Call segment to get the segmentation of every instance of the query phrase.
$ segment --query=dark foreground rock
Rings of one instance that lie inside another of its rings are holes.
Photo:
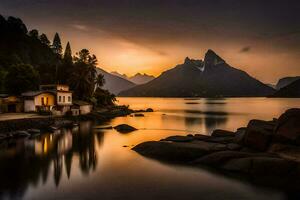
[[[137,129],[129,125],[125,124],[121,124],[119,125],[114,127],[114,130],[115,128],[118,132],[123,133],[129,133],[134,131],[137,130]]]
[[[234,175],[248,180],[252,182],[259,183],[266,186],[279,187],[287,189],[300,189],[300,146],[297,145],[300,137],[300,109],[287,110],[278,120],[267,121],[257,120],[251,120],[246,128],[240,128],[235,132],[219,130],[214,131],[210,136],[201,134],[182,136],[171,136],[160,141],[151,141],[142,143],[134,147],[133,150],[145,156],[163,161],[173,162],[196,167],[207,167],[210,169],[218,170],[220,173]]]

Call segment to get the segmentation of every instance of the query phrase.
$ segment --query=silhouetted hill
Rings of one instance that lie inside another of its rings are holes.
[[[49,83],[53,82],[55,72],[55,68],[56,64],[60,61],[59,57],[55,54],[49,46],[41,42],[38,37],[30,36],[26,26],[21,19],[13,17],[9,17],[6,19],[0,15],[0,70],[6,71],[11,65],[21,63],[30,64],[38,71],[41,76],[42,83]]]
[[[276,89],[279,90],[284,87],[299,79],[300,79],[300,76],[297,76],[293,77],[285,77],[280,79],[276,85]]]
[[[300,97],[300,79],[299,79],[295,81],[294,81],[288,85],[282,88],[273,95],[271,96],[274,97],[289,97],[291,98],[296,97]]]
[[[144,96],[167,97],[190,97],[194,96],[205,97],[227,97],[250,96],[266,96],[274,93],[275,90],[252,77],[245,72],[234,68],[230,66],[219,56],[211,50],[207,50],[204,61],[186,58],[184,63],[176,66],[175,68],[165,71],[157,78],[145,84],[137,86],[126,91],[121,92],[119,96]]]
[[[154,79],[155,79],[155,77],[151,75],[138,73],[133,76],[129,77],[125,74],[121,74],[117,72],[111,72],[111,74],[115,75],[122,78],[134,83],[138,85],[147,83],[148,82]]]
[[[147,83],[156,78],[154,76],[145,74],[138,73],[128,79],[130,80],[130,81],[138,85]]]
[[[116,94],[116,95],[120,92],[124,90],[126,90],[135,86],[135,84],[125,79],[107,72],[104,70],[100,68],[97,68],[97,72],[98,74],[100,73],[104,75],[105,83],[104,87],[103,88],[108,90],[112,93]]]

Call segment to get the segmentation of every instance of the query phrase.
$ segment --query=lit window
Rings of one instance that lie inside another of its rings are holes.
[[[65,96],[63,96],[63,102],[65,102]]]
[[[68,96],[68,102],[71,102],[71,96]]]
[[[61,96],[59,96],[59,102],[61,102]]]

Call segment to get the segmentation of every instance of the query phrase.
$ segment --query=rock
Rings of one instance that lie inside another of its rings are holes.
[[[284,144],[276,143],[271,145],[268,151],[271,153],[275,153],[276,154],[280,157],[286,159],[295,161],[300,162],[300,148],[299,146]]]
[[[272,138],[274,126],[276,125],[272,122],[271,122],[260,120],[251,120],[248,124],[246,131],[244,140],[244,144],[251,148],[262,151],[265,151],[268,147]]]
[[[138,145],[133,148],[133,150],[145,156],[155,158],[160,160],[176,162],[187,162],[196,159],[213,152],[226,149],[226,146],[218,144],[205,142],[201,141],[195,141],[187,143],[179,142],[154,141],[148,141],[150,142],[145,142]]]
[[[123,145],[124,148],[129,147],[127,145]]]
[[[241,145],[234,143],[230,143],[225,146],[229,149],[227,150],[239,150],[243,147]]]
[[[114,130],[115,128],[118,132],[123,133],[127,133],[137,130],[137,129],[129,125],[125,124],[121,124],[119,125],[114,127]]]
[[[155,111],[151,108],[148,108],[147,107],[146,112],[153,112]]]
[[[192,163],[195,164],[206,165],[216,167],[220,167],[227,162],[232,159],[243,158],[247,157],[262,156],[266,156],[270,154],[262,153],[251,153],[235,151],[231,151],[225,150],[227,151],[221,151],[212,153],[196,160]]]
[[[235,133],[234,132],[218,129],[216,129],[216,131],[215,129],[211,135],[213,137],[228,137],[226,136],[230,137],[234,137],[235,135]]]
[[[277,124],[275,130],[275,134],[291,141],[297,144],[300,144],[300,109],[299,109],[293,108],[295,109],[290,109],[285,112],[285,113],[281,115],[277,121]]]
[[[168,137],[160,141],[165,141],[180,142],[188,142],[193,141],[193,137],[187,136],[172,136]]]
[[[195,133],[194,139],[197,140],[209,142],[218,143],[225,144],[234,142],[234,137],[227,137],[229,136],[221,137],[214,137],[206,135],[196,134]]]
[[[137,117],[144,117],[144,114],[140,113],[135,113],[134,116]]]
[[[199,140],[204,140],[202,141],[208,140],[212,137],[211,136],[199,134],[195,134],[194,137],[194,139]]]
[[[235,133],[234,139],[235,143],[237,143],[241,145],[245,144],[244,143],[244,140],[246,132],[246,128],[244,127],[237,129],[237,131]]]
[[[31,134],[40,134],[41,131],[38,129],[28,129],[27,132]]]
[[[28,137],[31,135],[26,131],[16,131],[14,135],[14,137]]]
[[[227,170],[241,172],[246,173],[252,175],[267,176],[288,175],[292,173],[292,171],[296,170],[297,164],[296,162],[291,161],[280,158],[275,157],[253,156],[255,157],[250,157],[234,159],[227,162],[222,168]]]

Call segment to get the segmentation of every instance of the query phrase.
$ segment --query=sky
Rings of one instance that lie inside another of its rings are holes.
[[[197,59],[203,59],[205,52],[209,49],[213,50],[234,67],[244,70],[256,78],[266,83],[276,83],[280,77],[300,75],[300,1],[296,0],[150,0],[146,1],[140,0],[0,0],[0,14],[7,16],[13,16],[20,17],[29,29],[37,29],[42,33],[46,33],[51,40],[56,32],[59,33],[64,45],[70,41],[73,52],[86,48],[96,55],[99,62],[99,66],[108,71],[116,71],[130,75],[140,72],[157,76],[162,72],[184,62],[185,57]]]

